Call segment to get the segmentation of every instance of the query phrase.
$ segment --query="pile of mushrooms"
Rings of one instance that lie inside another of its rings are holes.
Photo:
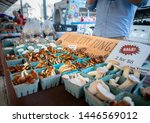
[[[34,84],[35,80],[39,79],[38,78],[38,73],[32,70],[31,70],[28,74],[26,70],[25,70],[21,72],[21,76],[20,74],[15,74],[14,77],[13,81],[12,81],[14,85],[17,85],[25,83],[28,84]]]
[[[66,79],[70,82],[80,87],[84,86],[84,85],[90,81],[89,78],[85,77],[84,77],[79,73],[74,73],[76,74],[72,74],[68,75],[66,74],[61,77],[64,79]]]
[[[150,100],[150,87],[144,87],[146,88],[142,87],[141,86],[140,90],[142,94],[142,95],[146,100]]]
[[[50,66],[45,69],[47,70],[43,70],[39,75],[41,79],[46,78],[50,76],[56,75],[55,70],[55,68],[51,66]]]
[[[98,68],[94,71],[89,72],[88,75],[93,76],[96,78],[94,79],[99,79],[106,75],[106,74],[108,71],[108,69],[104,66],[105,67],[100,67]]]
[[[76,68],[76,66],[75,65],[70,62],[72,61],[67,61],[65,64],[60,67],[58,71],[61,73],[68,71],[75,70]]]
[[[121,100],[116,101],[118,100],[116,100],[109,103],[110,106],[134,106],[134,102],[133,102],[132,98],[127,96],[128,97],[125,97]]]
[[[111,101],[115,100],[116,95],[115,97],[115,95],[111,93],[110,88],[102,81],[104,80],[97,80],[93,82],[92,82],[88,88],[87,90],[93,95],[99,98],[100,100],[105,101]]]

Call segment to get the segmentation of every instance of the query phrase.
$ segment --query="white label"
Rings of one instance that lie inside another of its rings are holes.
[[[77,49],[77,45],[68,45],[69,48],[75,50]]]
[[[106,61],[113,59],[114,60],[119,61],[121,66],[128,65],[126,66],[137,67],[141,67],[149,55],[150,53],[150,46],[148,45],[132,42],[122,41],[117,44],[117,45],[114,49],[109,56]]]

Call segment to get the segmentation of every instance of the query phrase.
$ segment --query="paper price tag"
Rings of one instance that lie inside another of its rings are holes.
[[[68,45],[69,48],[75,50],[77,49],[77,45]]]
[[[141,67],[149,55],[150,53],[150,46],[148,45],[133,42],[121,41],[114,49],[109,56],[106,61],[114,59],[113,60],[119,61],[121,66],[125,66],[128,65],[126,66],[137,67]]]

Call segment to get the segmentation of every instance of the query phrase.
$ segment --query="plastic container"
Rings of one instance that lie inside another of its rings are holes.
[[[141,97],[137,95],[126,92],[122,92],[124,93],[120,93],[120,94],[116,96],[116,100],[121,100],[125,97],[127,96],[131,98],[132,98],[133,102],[134,102],[135,106],[150,106],[150,101],[148,101]]]
[[[41,79],[40,77],[40,82],[42,89],[43,90],[54,87],[58,86],[60,81],[61,74],[57,74],[57,75],[50,76],[46,78]],[[43,70],[46,70],[46,68],[41,68],[43,69],[37,69],[36,72],[38,72],[39,75]],[[56,73],[58,72],[56,71],[55,71]]]
[[[82,97],[83,95],[84,97],[84,89],[83,88],[84,86],[81,87],[72,83],[67,79],[62,79],[64,80],[65,90],[72,94],[74,96],[78,99]],[[87,75],[83,73],[79,72],[80,74],[81,76],[86,77],[90,79],[90,83],[92,81],[90,77]],[[74,72],[77,73],[78,73],[78,72]],[[74,73],[69,73],[72,74]]]

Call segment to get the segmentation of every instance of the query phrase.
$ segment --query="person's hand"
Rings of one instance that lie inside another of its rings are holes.
[[[133,4],[137,5],[143,0],[128,0],[128,2]]]
[[[93,4],[94,2],[94,0],[87,0],[88,5],[89,4]]]

